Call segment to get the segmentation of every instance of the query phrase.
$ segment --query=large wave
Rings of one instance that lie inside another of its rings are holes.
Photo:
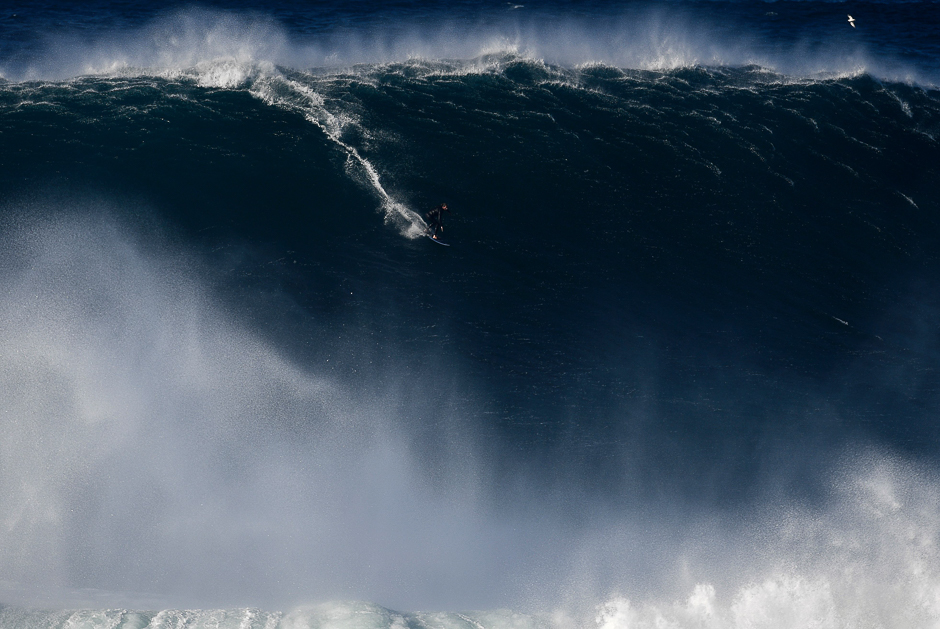
[[[940,485],[929,442],[936,346],[933,261],[937,117],[936,94],[863,76],[831,80],[831,73],[879,73],[855,44],[801,55],[699,30],[678,12],[644,10],[599,27],[586,19],[525,18],[507,14],[457,26],[440,19],[306,33],[261,14],[186,9],[112,35],[62,39],[6,67],[1,91],[7,166],[0,183],[22,194],[4,201],[0,248],[0,600],[0,624],[30,627],[317,627],[333,629],[933,626],[940,615]],[[462,190],[464,246],[437,260],[445,280],[432,288],[420,244],[367,226],[340,247],[331,244],[376,207],[407,238],[421,233],[416,199],[437,198],[441,190]],[[196,227],[245,220],[247,238],[275,239],[275,261],[306,268],[294,292],[238,264],[266,245],[212,241],[174,232],[175,221]],[[319,290],[324,266],[342,276],[319,310],[299,297]],[[538,209],[542,226],[518,207]]]

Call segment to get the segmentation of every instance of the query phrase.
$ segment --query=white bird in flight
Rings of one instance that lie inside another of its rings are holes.
[[[848,15],[848,21],[853,28],[855,28],[855,19],[850,15]]]

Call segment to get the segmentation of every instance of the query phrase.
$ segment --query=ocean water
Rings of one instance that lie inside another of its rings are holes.
[[[0,9],[0,628],[631,629],[643,628],[937,627],[940,617],[940,5],[935,2],[575,2],[209,2],[178,4],[34,1]],[[424,239],[423,213],[444,201],[446,249]]]

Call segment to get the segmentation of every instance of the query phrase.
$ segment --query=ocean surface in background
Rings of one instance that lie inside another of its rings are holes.
[[[940,615],[940,4],[933,2],[338,2],[214,2],[171,6],[129,2],[34,2],[0,10],[0,628],[628,629],[654,627],[937,627]],[[423,238],[423,213],[446,201],[445,249]]]

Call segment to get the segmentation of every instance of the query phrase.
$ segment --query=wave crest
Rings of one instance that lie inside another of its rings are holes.
[[[882,79],[936,85],[936,69],[920,68],[889,55],[873,54],[865,44],[835,38],[827,43],[792,38],[786,43],[765,41],[768,37],[747,25],[721,24],[706,15],[692,14],[680,7],[627,9],[607,15],[561,16],[533,11],[466,19],[435,13],[383,27],[363,18],[361,26],[324,26],[314,29],[287,25],[269,14],[191,8],[166,14],[138,27],[84,38],[69,32],[50,33],[34,50],[19,60],[0,64],[0,76],[9,80],[61,80],[83,75],[109,75],[139,72],[166,75],[204,66],[259,64],[300,69],[349,67],[358,64],[400,63],[409,60],[467,60],[493,55],[511,55],[570,68],[591,64],[603,64],[624,69],[661,71],[700,66],[738,66],[758,65],[783,74],[799,76],[840,75],[868,72]],[[226,88],[239,83],[229,72],[209,84]]]

